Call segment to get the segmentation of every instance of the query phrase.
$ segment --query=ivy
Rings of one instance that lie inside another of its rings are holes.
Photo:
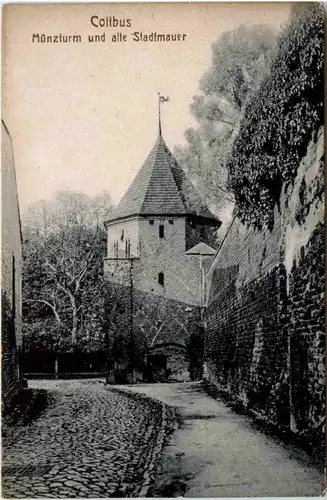
[[[282,34],[278,42],[278,52],[272,64],[270,73],[263,82],[257,92],[246,106],[238,135],[235,140],[227,161],[229,189],[234,193],[237,213],[243,222],[259,227],[263,225],[272,226],[275,205],[279,203],[282,186],[293,181],[300,161],[306,153],[309,144],[323,124],[323,92],[324,14],[323,6],[318,3],[296,3],[292,10],[291,21]]]

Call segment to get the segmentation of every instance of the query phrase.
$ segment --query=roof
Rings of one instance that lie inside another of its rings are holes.
[[[126,259],[130,260],[132,258],[136,259],[137,257],[137,256],[131,253],[129,257],[127,257],[126,250],[121,248],[118,248],[118,251],[115,255],[114,251],[108,251],[107,257],[104,259],[109,259],[107,260],[114,259]]]
[[[188,255],[204,255],[208,256],[208,255],[212,256],[216,255],[216,250],[205,243],[201,242],[196,245],[184,253]]]
[[[160,133],[155,144],[142,167],[116,208],[112,213],[108,222],[123,218],[140,215],[142,216],[149,215],[171,215],[180,216],[193,215],[208,219],[214,225],[220,225],[220,222],[216,216],[212,214],[200,197],[192,184],[169,150],[162,137]]]

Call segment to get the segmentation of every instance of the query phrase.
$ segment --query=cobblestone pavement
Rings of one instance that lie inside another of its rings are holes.
[[[149,473],[160,449],[165,417],[165,405],[138,397],[128,395],[112,390],[99,381],[64,381],[30,381],[29,387],[49,390],[55,397],[54,401],[39,418],[25,426],[15,428],[12,438],[3,443],[3,459],[2,496],[6,498],[52,498],[137,496],[145,493],[150,480]]]

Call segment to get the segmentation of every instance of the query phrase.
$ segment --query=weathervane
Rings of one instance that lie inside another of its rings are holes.
[[[160,137],[162,135],[161,122],[161,105],[164,101],[165,102],[169,101],[169,97],[166,97],[162,96],[158,91],[158,110],[159,114],[158,119],[159,117],[159,133]]]

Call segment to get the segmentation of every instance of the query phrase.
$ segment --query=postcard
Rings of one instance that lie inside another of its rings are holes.
[[[9,4],[3,6],[2,45],[2,488],[3,498],[219,497],[298,497],[323,495],[325,484],[325,303],[324,202],[324,10],[320,2],[194,3],[41,3]]]

